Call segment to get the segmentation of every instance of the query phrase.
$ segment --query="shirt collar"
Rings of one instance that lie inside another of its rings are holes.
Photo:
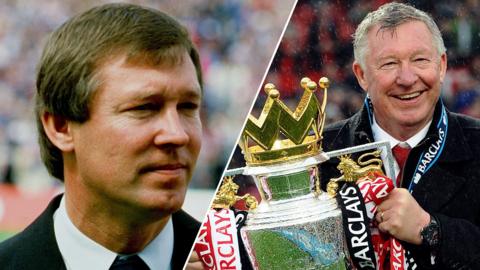
[[[91,239],[82,233],[71,221],[66,211],[65,200],[65,196],[63,196],[59,207],[55,212],[53,217],[55,237],[66,266],[68,270],[93,269],[103,269],[108,270],[118,254],[109,250]],[[173,235],[173,225],[170,218],[163,230],[138,254],[151,269],[156,269],[169,270],[173,251],[174,236]]]
[[[372,131],[374,138],[375,141],[389,141],[392,148],[398,144],[403,144],[403,145],[407,144],[410,148],[413,148],[418,145],[421,141],[426,136],[430,126],[432,122],[432,120],[431,120],[418,132],[414,135],[408,139],[406,141],[402,142],[398,140],[393,137],[380,127],[376,121],[375,116],[373,116]]]
[[[159,235],[155,238],[147,245],[143,251],[138,254],[147,264],[151,269],[158,269],[167,270],[171,269],[170,264],[172,257],[173,251],[174,237],[174,233],[173,226],[171,217]]]

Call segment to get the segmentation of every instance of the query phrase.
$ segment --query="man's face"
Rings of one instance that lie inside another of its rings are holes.
[[[441,86],[446,70],[446,55],[439,55],[433,44],[432,35],[424,23],[419,21],[412,21],[399,25],[394,32],[387,30],[378,31],[379,26],[372,27],[367,36],[368,42],[365,62],[366,66],[362,69],[358,63],[354,63],[354,71],[361,86],[370,96],[374,109],[375,118],[379,125],[393,136],[402,140],[406,139],[425,126],[432,117],[436,103],[439,97]],[[413,134],[402,134],[406,131]]]
[[[74,150],[77,170],[75,180],[77,189],[85,194],[85,198],[104,205],[113,204],[131,209],[145,209],[168,214],[179,209],[183,203],[186,189],[192,175],[201,145],[201,127],[200,115],[201,91],[194,65],[186,52],[181,63],[156,67],[126,63],[125,57],[121,56],[108,61],[99,67],[101,85],[95,94],[90,107],[90,119],[83,123],[71,125],[74,143]]]

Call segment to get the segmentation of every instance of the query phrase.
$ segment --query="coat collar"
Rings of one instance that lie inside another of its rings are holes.
[[[172,270],[183,269],[192,248],[198,232],[200,228],[200,223],[192,217],[182,210],[180,210],[172,215],[172,219],[174,230],[174,249],[172,257],[171,266]]]
[[[58,247],[55,236],[53,226],[53,215],[55,211],[59,206],[62,195],[58,195],[51,201],[45,211],[28,227],[21,233],[12,239],[18,243],[25,243],[25,247],[16,249],[15,259],[16,267],[19,269],[41,269],[64,270],[66,269],[63,259]]]
[[[447,135],[445,148],[440,158],[439,162],[459,162],[469,160],[473,157],[473,154],[468,146],[463,132],[457,116],[447,110],[447,113],[449,124]],[[366,102],[365,102],[363,107],[355,115],[351,117],[347,124],[342,128],[354,130],[350,132],[353,145],[358,145],[373,142],[374,140]],[[439,101],[436,105],[432,122],[425,138],[419,143],[418,148],[424,147],[434,140],[438,139],[438,136],[436,126],[441,116],[441,102]]]
[[[53,199],[41,215],[29,226],[22,232],[6,242],[11,242],[15,241],[17,246],[21,243],[29,243],[20,248],[15,249],[15,268],[28,270],[40,269],[65,270],[66,268],[55,237],[53,219],[53,215],[59,206],[63,193]],[[171,270],[182,269],[192,246],[200,226],[199,222],[181,210],[172,215],[172,220],[174,228],[174,249],[171,264]]]
[[[467,142],[462,126],[459,121],[459,116],[450,112],[447,109],[448,127],[445,147],[436,164],[423,178],[415,188],[413,194],[419,204],[427,208],[426,211],[438,211],[448,203],[466,183],[466,179],[460,176],[454,174],[447,168],[471,160],[474,156]],[[353,116],[349,120],[342,128],[350,131],[352,146],[374,141],[366,103],[362,109]],[[436,105],[432,122],[426,136],[412,151],[406,165],[405,175],[409,180],[412,177],[421,153],[429,146],[431,142],[438,139],[437,124],[441,116],[441,102],[439,101]],[[435,200],[428,199],[435,197]]]

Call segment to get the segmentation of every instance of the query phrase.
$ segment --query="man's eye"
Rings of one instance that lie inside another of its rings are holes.
[[[416,62],[419,63],[428,63],[430,60],[427,58],[417,58],[413,60]]]
[[[193,116],[191,117],[198,116],[200,105],[199,103],[193,102],[184,102],[178,104],[177,109],[179,112],[187,116]]]
[[[396,63],[397,62],[391,61],[384,63],[381,65],[381,68],[389,68],[393,67]]]
[[[151,103],[145,103],[147,104],[143,104],[133,107],[132,110],[137,111],[142,111],[153,110],[157,110],[158,108],[159,107],[155,104]]]
[[[178,107],[180,108],[178,109],[194,110],[195,110],[199,108],[199,104],[192,102],[183,102],[185,103],[180,103]]]

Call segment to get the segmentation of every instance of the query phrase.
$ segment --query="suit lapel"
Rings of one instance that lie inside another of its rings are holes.
[[[172,221],[174,229],[174,247],[171,264],[172,270],[183,269],[183,267],[193,246],[196,236],[200,228],[200,223],[192,217],[182,210],[180,210],[172,215]]]
[[[20,258],[19,263],[19,269],[31,270],[38,269],[65,270],[66,268],[55,238],[53,222],[53,215],[55,211],[59,206],[62,195],[57,195],[50,203],[45,211],[26,229],[19,235],[18,241],[24,241],[25,245],[23,249],[19,249],[17,256]]]
[[[34,270],[40,269],[57,270],[66,270],[66,268],[55,237],[53,221],[53,216],[61,201],[62,195],[58,195],[50,203],[44,212],[29,226],[21,233],[6,241],[11,243],[21,243],[22,247],[18,249],[14,255],[13,269]],[[182,269],[186,261],[200,227],[200,223],[186,213],[181,210],[171,216],[174,229],[174,247],[171,265],[173,270]]]
[[[460,168],[460,164],[473,158],[473,153],[466,143],[466,139],[463,134],[462,129],[455,115],[449,114],[449,124],[446,144],[444,149],[436,164],[423,176],[418,184],[413,191],[414,196],[420,204],[428,210],[434,212],[439,211],[453,199],[457,195],[459,190],[466,184],[467,179],[452,173],[452,168]],[[410,174],[413,175],[413,169]]]

